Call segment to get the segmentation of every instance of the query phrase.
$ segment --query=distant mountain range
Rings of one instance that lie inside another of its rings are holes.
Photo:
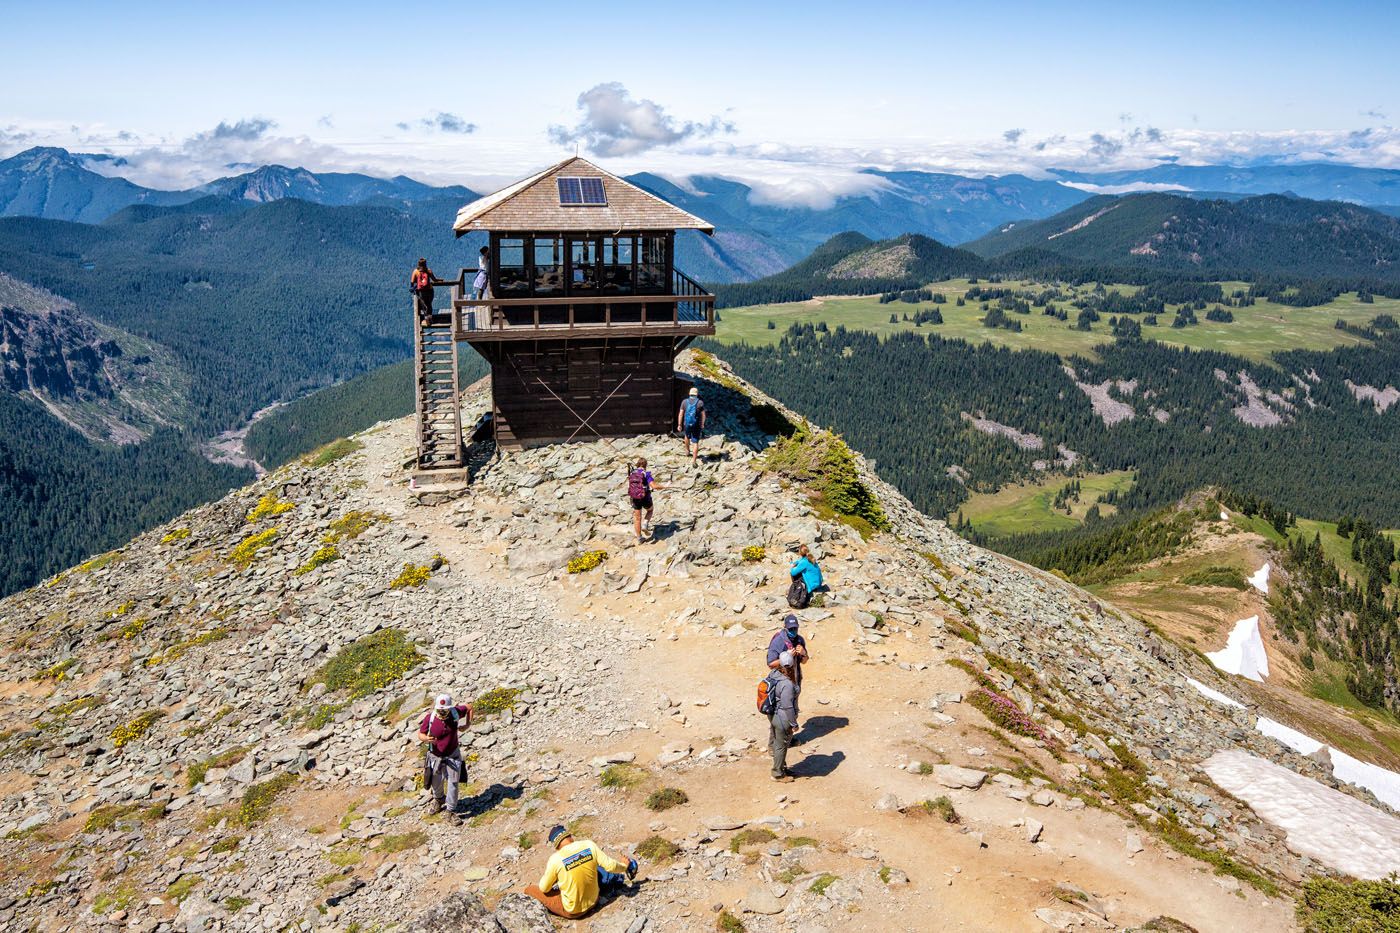
[[[1098,196],[1044,220],[1006,224],[999,230],[965,245],[967,249],[989,259],[1003,257],[1013,261],[1019,252],[1051,254],[1077,263],[1116,268],[1139,268],[1220,276],[1276,276],[1332,278],[1360,278],[1389,281],[1400,279],[1400,218],[1351,204],[1269,194],[1232,201],[1200,199],[1159,192],[1114,197]]]
[[[715,176],[695,176],[675,182],[647,172],[628,176],[628,180],[712,221],[718,229],[713,238],[690,232],[680,236],[678,264],[693,277],[710,282],[748,281],[784,271],[839,232],[856,231],[877,241],[912,232],[947,243],[970,242],[1009,224],[1047,218],[1092,198],[1095,186],[1173,185],[1189,189],[1190,196],[1235,199],[1266,193],[1292,193],[1302,197],[1353,202],[1400,214],[1400,171],[1320,163],[1253,167],[1164,165],[1142,170],[1102,173],[1058,171],[1048,180],[1019,175],[967,177],[949,173],[864,171],[870,182],[867,192],[838,197],[827,207],[773,203],[742,182]],[[273,164],[181,191],[152,190],[93,169],[112,157],[75,154],[60,148],[34,148],[0,162],[0,215],[99,223],[130,206],[170,207],[216,198],[244,206],[291,198],[329,206],[373,205],[398,208],[430,220],[449,221],[458,207],[480,196],[464,186],[433,186],[402,176],[387,179],[353,173],[320,173]],[[214,205],[200,204],[202,212],[216,211]]]

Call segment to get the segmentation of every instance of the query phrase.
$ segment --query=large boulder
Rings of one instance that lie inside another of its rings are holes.
[[[410,933],[503,933],[503,928],[492,911],[486,908],[478,896],[465,892],[453,892],[412,918],[404,929]]]
[[[554,933],[554,929],[548,912],[541,903],[526,895],[518,892],[505,895],[498,904],[494,915],[496,923],[504,933]]]

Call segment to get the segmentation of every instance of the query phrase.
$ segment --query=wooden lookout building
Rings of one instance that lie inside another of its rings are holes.
[[[674,266],[676,231],[691,229],[713,234],[712,225],[576,156],[461,208],[453,227],[458,236],[479,230],[489,235],[488,293],[478,299],[468,290],[478,270],[463,270],[454,286],[450,312],[418,325],[419,469],[461,467],[463,454],[456,365],[456,342],[466,341],[489,362],[492,380],[491,430],[500,449],[515,449],[576,439],[666,432],[674,423],[683,388],[673,369],[674,356],[698,336],[714,334],[714,297]]]

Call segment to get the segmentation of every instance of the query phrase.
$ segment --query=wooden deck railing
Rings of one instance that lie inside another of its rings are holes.
[[[454,330],[461,336],[543,331],[554,333],[578,330],[654,328],[693,328],[698,332],[713,332],[715,297],[683,273],[675,271],[672,280],[672,293],[667,295],[603,295],[513,298],[464,298],[468,274],[475,271],[463,269],[452,286],[452,310]]]

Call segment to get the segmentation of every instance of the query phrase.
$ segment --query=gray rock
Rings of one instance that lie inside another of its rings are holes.
[[[703,822],[704,827],[713,832],[718,832],[734,830],[742,828],[748,824],[748,820],[733,819],[725,816],[713,816],[706,818]]]
[[[934,767],[933,776],[937,782],[943,786],[951,788],[966,788],[975,789],[981,787],[987,778],[987,773],[982,771],[948,764],[942,764]]]
[[[738,905],[741,911],[765,915],[773,915],[783,912],[784,906],[782,902],[769,891],[761,887],[754,887],[748,891]]]

